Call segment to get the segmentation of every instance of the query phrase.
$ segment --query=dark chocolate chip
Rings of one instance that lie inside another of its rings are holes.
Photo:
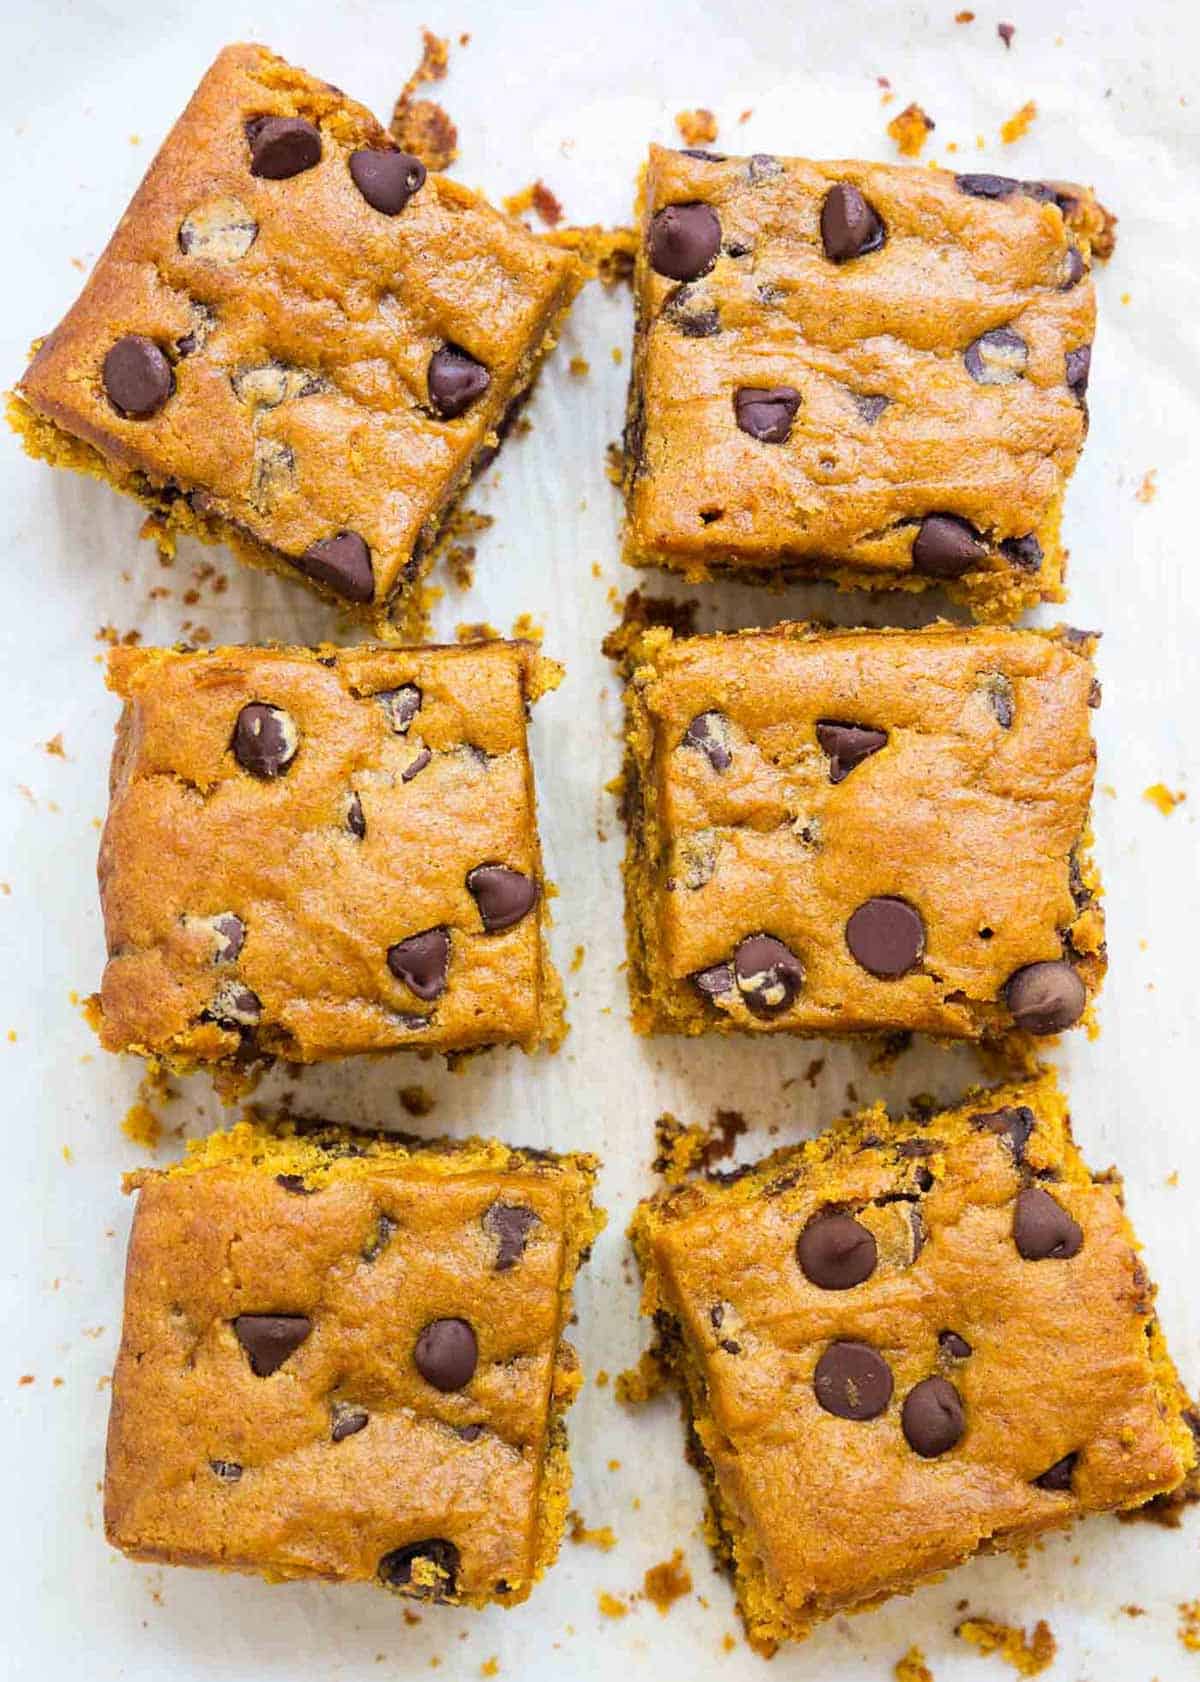
[[[664,302],[662,315],[685,336],[700,338],[714,336],[720,332],[720,315],[715,304],[698,300],[697,289],[682,283],[668,295]]]
[[[286,179],[311,169],[320,161],[322,153],[320,132],[313,124],[301,118],[268,116],[254,119],[245,126],[251,154],[251,172],[253,176],[274,180]]]
[[[209,1459],[209,1465],[214,1474],[222,1481],[228,1483],[236,1483],[241,1479],[243,1472],[242,1464],[231,1460],[219,1459]]]
[[[823,202],[820,217],[820,227],[824,253],[829,260],[840,263],[857,258],[880,248],[884,244],[885,230],[881,218],[859,190],[853,184],[842,182],[830,189]]]
[[[1002,554],[1015,565],[1026,572],[1035,573],[1040,570],[1044,557],[1042,548],[1036,535],[1031,533],[1020,537],[1004,539],[999,546]]]
[[[1035,1119],[1033,1111],[1025,1106],[1008,1106],[993,1112],[971,1115],[971,1126],[977,1130],[993,1132],[1008,1143],[1017,1162],[1023,1161],[1025,1146],[1034,1129]]]
[[[457,418],[488,390],[492,377],[486,367],[459,347],[447,344],[441,347],[431,356],[427,372],[427,381],[430,402],[439,416],[447,421]]]
[[[910,903],[896,896],[879,896],[868,900],[858,907],[847,921],[845,935],[848,948],[857,962],[872,975],[882,979],[894,979],[906,974],[919,963],[925,949],[925,929],[919,913]]]
[[[838,1341],[830,1345],[818,1361],[814,1375],[814,1389],[817,1401],[824,1410],[841,1418],[862,1421],[876,1417],[886,1409],[893,1393],[893,1378],[888,1364],[876,1350],[863,1343],[855,1341]]]
[[[830,759],[830,781],[835,784],[842,782],[858,764],[887,745],[888,737],[887,732],[871,727],[849,723],[823,720],[817,722],[815,729],[818,743]]]
[[[466,876],[466,886],[476,901],[486,932],[496,932],[510,927],[523,920],[538,900],[538,884],[528,876],[504,865],[489,863],[474,867]]]
[[[413,719],[421,708],[423,698],[421,689],[413,684],[405,684],[395,689],[377,692],[373,698],[383,707],[393,732],[402,735],[406,734]]]
[[[386,1247],[400,1224],[382,1212],[378,1217],[375,1235],[362,1253],[365,1262],[374,1262]]]
[[[444,1393],[461,1390],[472,1380],[478,1363],[478,1346],[475,1334],[469,1323],[459,1318],[441,1318],[428,1323],[418,1336],[414,1349],[414,1361],[422,1377],[435,1388]]]
[[[700,148],[682,148],[678,150],[681,155],[708,162],[718,163],[727,161],[726,155]]]
[[[434,1000],[444,992],[447,982],[451,948],[450,936],[446,927],[436,927],[413,935],[391,946],[387,953],[388,967],[396,978],[405,983],[416,996],[424,1000]]]
[[[378,1567],[379,1578],[387,1586],[417,1597],[433,1601],[444,1601],[453,1597],[456,1593],[460,1556],[458,1548],[451,1542],[441,1538],[430,1538],[395,1549],[382,1557]],[[433,1569],[427,1571],[413,1570],[423,1564]]]
[[[729,720],[720,711],[710,710],[695,717],[688,726],[681,741],[681,746],[697,750],[705,756],[714,771],[719,772],[727,770],[732,764]]]
[[[940,1347],[947,1356],[956,1360],[967,1359],[973,1352],[972,1347],[968,1341],[959,1334],[951,1330],[944,1330],[938,1334],[938,1342]]]
[[[684,281],[696,279],[712,267],[720,247],[721,229],[719,218],[711,206],[701,202],[692,202],[666,207],[655,215],[650,225],[649,250],[651,264],[655,271],[669,278]]]
[[[799,959],[784,943],[772,936],[760,933],[744,938],[734,951],[733,967],[736,984],[749,1010],[758,1016],[774,1016],[789,1008],[803,985],[804,971]]]
[[[775,157],[768,154],[753,154],[747,161],[747,174],[750,181],[754,183],[773,178],[783,173],[783,164]]]
[[[1058,290],[1064,291],[1072,289],[1084,278],[1087,268],[1083,257],[1078,247],[1072,244],[1068,249],[1064,258],[1062,272],[1063,276]]]
[[[303,574],[347,600],[358,603],[371,602],[374,598],[375,588],[370,549],[359,534],[348,530],[313,543],[295,563]]]
[[[736,984],[732,964],[725,962],[694,973],[690,977],[692,983],[702,995],[714,999],[726,997],[734,992]]]
[[[1005,729],[1011,728],[1015,717],[1015,697],[1011,681],[1004,673],[994,673],[987,676],[984,689],[989,708],[999,725]]]
[[[1091,352],[1092,346],[1088,344],[1066,353],[1065,362],[1065,371],[1066,383],[1077,399],[1082,402],[1086,395],[1090,373]]]
[[[289,1194],[301,1196],[309,1196],[314,1194],[315,1188],[308,1187],[300,1174],[280,1173],[275,1176],[276,1183]]]
[[[974,382],[986,385],[1009,385],[1021,379],[1028,365],[1029,349],[1025,340],[1009,327],[1001,327],[983,333],[969,345],[964,353],[964,364]]]
[[[1014,1210],[1013,1238],[1020,1255],[1026,1260],[1069,1259],[1078,1253],[1083,1241],[1082,1228],[1052,1195],[1040,1187],[1027,1187],[1018,1194]]]
[[[113,344],[103,360],[102,379],[106,394],[116,410],[125,418],[144,419],[156,413],[174,392],[175,381],[170,362],[154,340],[140,334],[127,334]]]
[[[521,1258],[527,1246],[529,1231],[539,1222],[536,1213],[526,1206],[495,1202],[485,1212],[482,1219],[483,1230],[491,1237],[497,1240],[498,1247],[494,1267],[497,1272],[509,1271]]]
[[[407,152],[392,150],[362,149],[350,153],[349,172],[356,187],[370,206],[388,216],[399,214],[424,184],[427,172],[421,160]]]
[[[346,806],[345,820],[347,829],[360,840],[366,837],[366,822],[360,796],[357,792],[352,791],[347,799]]]
[[[333,1442],[339,1442],[365,1428],[369,1421],[369,1414],[365,1408],[340,1401],[333,1404],[330,1436]]]
[[[912,547],[912,562],[915,570],[927,576],[946,579],[957,578],[982,561],[987,553],[987,546],[973,526],[959,517],[945,514],[931,514],[923,519]]]
[[[1046,960],[1022,967],[1011,976],[1004,987],[1005,1000],[1017,1027],[1035,1035],[1054,1034],[1071,1027],[1081,1017],[1087,1001],[1086,987],[1075,969],[1066,960]]]
[[[216,959],[219,962],[234,962],[242,952],[245,936],[245,925],[239,917],[232,913],[223,913],[213,918],[212,927],[219,943]]]
[[[922,1458],[936,1458],[954,1447],[962,1439],[966,1424],[962,1401],[956,1388],[945,1377],[933,1376],[918,1383],[908,1394],[902,1407],[901,1422],[904,1436],[910,1447]]]
[[[874,425],[892,400],[883,394],[865,394],[853,392],[851,396],[858,413],[870,425]]]
[[[801,400],[799,391],[789,386],[782,386],[773,388],[741,387],[734,392],[734,408],[737,427],[755,440],[767,443],[782,443],[786,441]]]
[[[848,1214],[836,1213],[818,1216],[805,1227],[796,1244],[796,1257],[801,1270],[810,1282],[825,1290],[846,1290],[858,1285],[871,1276],[877,1264],[877,1244],[871,1231]]]
[[[261,1378],[273,1374],[310,1335],[313,1323],[306,1315],[241,1314],[232,1321],[235,1334],[248,1355],[253,1372]]]
[[[401,782],[406,784],[410,782],[424,769],[431,763],[432,755],[430,749],[422,747],[417,753],[411,762],[401,773]]]
[[[1004,199],[1010,197],[1019,190],[1021,183],[1015,179],[984,173],[967,173],[957,175],[955,179],[959,190],[971,196],[993,199]]]
[[[299,744],[299,733],[294,721],[286,711],[267,703],[253,702],[241,707],[231,741],[231,748],[236,760],[243,770],[262,780],[271,780],[285,773],[295,758]]]
[[[1055,1492],[1065,1492],[1071,1489],[1074,1468],[1078,1458],[1078,1452],[1074,1451],[1066,1455],[1033,1480],[1036,1486],[1045,1490]]]
[[[262,1004],[258,994],[238,982],[229,982],[221,985],[214,994],[207,1011],[203,1013],[205,1019],[212,1021],[229,1030],[253,1027],[261,1020]]]

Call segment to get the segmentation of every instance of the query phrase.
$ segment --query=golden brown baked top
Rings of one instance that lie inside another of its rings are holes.
[[[532,775],[526,740],[526,707],[558,674],[529,644],[496,642],[462,647],[325,650],[229,647],[203,653],[120,649],[110,655],[109,683],[126,701],[117,736],[98,871],[109,955],[101,990],[103,1044],[186,1065],[276,1055],[303,1062],[406,1045],[448,1050],[553,1037],[558,1018],[557,984],[543,948],[543,899]]]
[[[400,150],[365,108],[257,46],[239,45],[223,50],[161,149],[76,304],[41,347],[19,388],[34,409],[100,451],[117,474],[148,476],[155,486],[192,495],[199,511],[230,523],[346,602],[383,604],[398,586],[423,533],[494,433],[548,329],[579,283],[579,266],[453,180],[431,174]]]
[[[566,1471],[556,1418],[578,1387],[574,1352],[562,1341],[573,1277],[601,1222],[589,1200],[596,1164],[590,1157],[540,1157],[482,1141],[419,1147],[331,1131],[304,1140],[245,1125],[207,1140],[180,1169],[134,1175],[140,1193],[128,1252],[124,1330],[113,1383],[105,1500],[108,1539],[136,1557],[255,1571],[274,1577],[376,1578],[408,1592],[480,1603],[491,1598],[522,1599],[555,1551],[562,1516],[545,1483]]]
[[[705,575],[711,569],[798,570],[867,585],[947,583],[983,617],[1012,618],[1040,596],[1057,596],[1062,563],[1058,534],[1059,502],[1086,432],[1085,391],[1096,307],[1089,269],[1090,194],[1045,186],[925,168],[767,157],[717,158],[652,147],[640,198],[641,240],[635,282],[639,320],[627,444],[627,558]]]
[[[632,1232],[646,1278],[644,1311],[663,1311],[682,1338],[673,1355],[715,1483],[718,1518],[732,1540],[741,1598],[754,1634],[768,1641],[802,1634],[814,1618],[903,1588],[966,1557],[986,1542],[1012,1542],[1089,1512],[1137,1504],[1179,1484],[1197,1457],[1187,1406],[1154,1317],[1153,1294],[1112,1176],[1090,1176],[1072,1141],[1064,1101],[1048,1073],[1029,1083],[976,1093],[962,1107],[924,1119],[888,1120],[881,1106],[799,1148],[780,1151],[731,1184],[698,1180],[641,1205]]]
[[[629,689],[630,842],[626,870],[636,1022],[643,1030],[876,1031],[911,1029],[950,1037],[1057,1031],[1079,1019],[1104,970],[1103,925],[1090,866],[1084,855],[1094,764],[1089,708],[1098,698],[1090,657],[1093,639],[1077,633],[935,627],[919,632],[820,631],[786,623],[772,631],[673,639],[667,630],[650,631],[635,651]]]

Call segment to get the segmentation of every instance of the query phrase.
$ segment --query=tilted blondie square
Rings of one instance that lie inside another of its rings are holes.
[[[127,1260],[124,1330],[113,1381],[105,1492],[105,1527],[110,1542],[136,1558],[261,1573],[272,1579],[375,1580],[407,1594],[474,1605],[522,1601],[558,1551],[571,1485],[564,1416],[580,1385],[577,1358],[564,1338],[574,1277],[604,1219],[592,1204],[595,1158],[527,1152],[484,1140],[425,1144],[328,1129],[305,1135],[245,1123],[193,1145],[182,1164],[127,1177],[139,1194]]]
[[[1033,602],[1062,598],[1061,501],[1087,430],[1086,392],[1095,317],[1090,255],[1110,249],[1111,220],[1085,188],[923,168],[754,156],[747,159],[653,147],[642,179],[636,276],[637,326],[626,439],[626,559],[703,578],[719,573],[769,580],[789,576],[832,579],[845,586],[916,589],[940,583],[979,618],[1011,621]]]
[[[546,914],[525,707],[558,680],[560,670],[525,643],[494,642],[457,647],[326,649],[231,647],[200,653],[120,648],[110,654],[109,683],[124,700],[111,773],[111,804],[100,848],[99,877],[109,955],[100,993],[101,1038],[110,1051],[134,1051],[180,1071],[207,1064],[234,1090],[264,1058],[306,1062],[409,1046],[453,1053],[502,1042],[532,1047],[562,1039],[561,989],[544,944]]]
[[[986,1549],[1013,1546],[1089,1513],[1137,1506],[1184,1483],[1195,1469],[1200,1422],[1177,1376],[1153,1310],[1154,1297],[1113,1174],[1090,1175],[1072,1141],[1065,1103],[1049,1072],[1028,1083],[981,1092],[947,1113],[891,1122],[881,1106],[801,1147],[781,1150],[740,1175],[683,1183],[640,1205],[630,1232],[645,1277],[644,1310],[657,1318],[660,1357],[681,1388],[694,1459],[708,1485],[711,1542],[731,1574],[750,1641],[767,1652],[835,1613],[866,1608]]]
[[[943,1038],[996,1039],[1016,1029],[1049,1035],[1085,1019],[1105,968],[1104,927],[1087,843],[1094,760],[1089,708],[1099,701],[1088,633],[934,627],[920,632],[830,631],[784,623],[772,630],[674,639],[665,627],[647,630],[631,646],[628,707],[626,903],[633,1024],[640,1032],[779,1031],[826,1035],[915,1031]]]
[[[506,416],[528,387],[583,277],[575,257],[545,244],[467,189],[400,150],[365,108],[256,45],[222,51],[164,144],[74,307],[40,346],[20,385],[13,418],[31,454],[95,474],[146,503],[163,526],[229,543],[243,559],[307,581],[359,615],[381,621],[393,610],[413,636],[424,623],[420,582],[440,528],[471,475],[495,454]]]

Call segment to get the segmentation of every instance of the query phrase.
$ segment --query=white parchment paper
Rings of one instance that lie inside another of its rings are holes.
[[[620,768],[618,686],[597,645],[613,619],[611,596],[639,581],[617,562],[618,503],[603,458],[621,423],[631,312],[627,289],[582,298],[531,407],[532,433],[512,440],[473,500],[497,522],[481,539],[474,589],[447,588],[436,627],[534,614],[569,675],[532,724],[548,870],[561,887],[553,947],[568,984],[572,1034],[556,1059],[496,1053],[454,1076],[433,1060],[364,1061],[269,1081],[261,1094],[337,1120],[407,1124],[397,1092],[419,1081],[437,1098],[424,1128],[600,1152],[611,1223],[579,1288],[576,1339],[590,1381],[571,1418],[578,1510],[619,1537],[613,1552],[571,1545],[527,1606],[513,1612],[428,1609],[410,1626],[399,1602],[370,1588],[291,1585],[129,1564],[103,1542],[99,1490],[129,1208],[118,1176],[146,1157],[119,1130],[141,1070],[100,1052],[73,999],[96,987],[104,954],[93,871],[116,705],[102,687],[100,626],[167,643],[203,626],[214,642],[330,636],[332,615],[297,587],[240,570],[228,555],[185,543],[170,571],[137,536],[141,513],[102,486],[34,464],[0,437],[5,572],[0,737],[0,1064],[5,1113],[0,1190],[0,1606],[0,1675],[44,1679],[312,1679],[424,1674],[548,1678],[754,1678],[761,1674],[700,1538],[701,1496],[669,1404],[627,1415],[597,1378],[632,1362],[644,1339],[623,1231],[635,1198],[647,1190],[655,1115],[704,1120],[721,1104],[751,1121],[743,1156],[813,1132],[852,1101],[956,1093],[978,1070],[969,1056],[910,1051],[885,1078],[859,1052],[800,1042],[683,1044],[635,1040],[625,1021],[618,826],[603,784]],[[1061,1052],[1079,1136],[1092,1164],[1120,1163],[1182,1373],[1200,1387],[1196,1225],[1197,764],[1200,712],[1194,501],[1200,431],[1198,12],[1193,0],[1005,0],[956,25],[953,4],[733,0],[449,1],[436,15],[389,0],[106,0],[10,0],[3,13],[0,381],[19,375],[29,340],[59,319],[203,69],[225,41],[257,38],[388,114],[428,23],[458,41],[442,97],[461,127],[460,177],[499,197],[543,177],[574,221],[625,221],[645,143],[673,139],[675,111],[711,106],[727,150],[893,158],[886,120],[916,98],[938,123],[925,155],[960,167],[1091,180],[1121,216],[1118,255],[1099,281],[1101,318],[1091,384],[1092,432],[1067,502],[1072,623],[1103,629],[1097,848],[1105,872],[1112,965],[1096,1044],[1075,1037]],[[954,1638],[960,1606],[1027,1626],[1046,1617],[1060,1644],[1054,1677],[1175,1682],[1198,1672],[1177,1637],[1177,1604],[1200,1593],[1200,1513],[1175,1532],[1100,1518],[1018,1560],[986,1558],[886,1609],[833,1624],[773,1662],[775,1677],[885,1680],[910,1643],[921,1645],[939,1682],[1007,1673]],[[703,592],[702,625],[733,626],[813,613],[877,623],[930,611],[799,589],[779,597],[731,588]],[[600,1616],[599,1591],[626,1597],[680,1545],[696,1587],[664,1617],[641,1598],[620,1621]],[[199,1079],[165,1112],[168,1126],[201,1131],[230,1119]],[[1024,140],[1001,147],[998,125],[1031,98],[1039,113]],[[1141,793],[1159,780],[1190,798],[1166,818]],[[1000,19],[1017,26],[1011,50],[996,35]]]

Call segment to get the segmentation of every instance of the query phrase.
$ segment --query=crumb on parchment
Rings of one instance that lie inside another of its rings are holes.
[[[718,124],[714,113],[707,108],[700,107],[682,111],[676,114],[675,125],[686,146],[691,147],[700,147],[710,143],[716,139],[718,134]]]
[[[684,1560],[682,1550],[676,1549],[669,1560],[658,1563],[645,1572],[643,1581],[644,1593],[663,1617],[668,1613],[675,1602],[689,1594],[693,1586],[693,1580]]]
[[[903,157],[918,157],[928,135],[937,126],[918,103],[911,102],[904,110],[891,119],[886,130]]]
[[[1135,494],[1135,500],[1144,505],[1151,504],[1157,495],[1157,469],[1152,468],[1146,472]]]
[[[561,222],[563,214],[562,205],[554,193],[539,179],[519,191],[504,198],[502,204],[507,213],[513,216],[519,216],[531,209],[547,227],[554,228]]]
[[[389,129],[398,144],[418,157],[432,170],[444,170],[457,158],[457,130],[445,111],[436,102],[416,97],[417,90],[425,83],[443,80],[448,72],[449,42],[424,27],[422,31],[423,47],[421,60],[405,84],[396,100]]]
[[[597,1600],[599,1610],[603,1616],[613,1619],[621,1619],[628,1615],[630,1608],[626,1601],[605,1591],[601,1591],[598,1595]]]
[[[1185,1649],[1192,1652],[1200,1652],[1200,1599],[1178,1604],[1179,1616],[1178,1639]]]
[[[401,1089],[399,1095],[401,1103],[407,1114],[419,1118],[427,1115],[435,1108],[436,1098],[422,1085],[410,1085]]]
[[[1143,797],[1157,808],[1162,815],[1169,816],[1187,797],[1184,791],[1174,791],[1162,782],[1157,782],[1144,789]]]
[[[914,1645],[894,1665],[895,1682],[934,1682],[933,1674],[925,1662],[924,1654],[920,1648]]]
[[[1019,140],[1026,134],[1038,114],[1035,101],[1030,100],[1020,107],[1018,111],[1001,125],[1000,136],[1004,144],[1012,144]]]
[[[568,1538],[573,1544],[592,1546],[606,1552],[615,1547],[617,1539],[611,1526],[588,1527],[580,1513],[572,1509],[568,1514]]]
[[[966,1618],[956,1626],[955,1634],[985,1655],[996,1654],[1022,1676],[1033,1677],[1050,1668],[1057,1651],[1057,1644],[1048,1624],[1039,1619],[1028,1638],[1022,1627],[1009,1625],[984,1617]]]

